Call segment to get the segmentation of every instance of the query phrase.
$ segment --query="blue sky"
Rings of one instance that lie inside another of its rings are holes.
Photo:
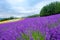
[[[58,0],[0,0],[0,17],[11,17],[9,16],[19,17],[30,16],[28,15],[38,14],[43,6],[44,6],[50,3],[56,1],[60,1]]]

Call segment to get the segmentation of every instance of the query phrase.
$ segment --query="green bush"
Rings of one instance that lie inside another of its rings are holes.
[[[60,2],[52,2],[51,4],[44,6],[40,12],[40,16],[47,16],[51,15],[60,14]]]

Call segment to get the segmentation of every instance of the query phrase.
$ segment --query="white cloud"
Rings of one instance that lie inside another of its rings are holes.
[[[21,17],[30,15],[34,14],[38,14],[42,8],[44,6],[52,2],[56,1],[60,1],[60,0],[44,0],[35,4],[34,6],[29,6],[29,3],[31,3],[27,0],[6,0],[11,6],[11,8],[9,8],[17,12],[17,16],[15,13],[1,13],[0,17],[7,17],[12,16]],[[33,4],[33,3],[32,2],[32,4]],[[3,14],[4,14],[4,15],[3,16]],[[5,14],[6,14],[6,15],[5,16]]]
[[[48,0],[45,0],[34,5],[33,7],[28,7],[28,8],[25,7],[24,6],[13,6],[13,9],[19,12],[18,12],[23,14],[25,13],[27,15],[30,13],[30,14],[38,14],[42,8],[44,6],[52,2],[56,1],[56,0],[50,0],[48,1]],[[22,2],[24,2],[24,0]],[[58,2],[59,0],[57,0]],[[29,8],[30,10],[28,10]],[[16,3],[17,3],[18,1]],[[26,0],[25,0],[26,1]]]
[[[39,13],[40,9],[45,5],[47,4],[46,0],[36,4],[32,7],[30,8],[31,7],[25,8],[27,7],[26,2],[28,0],[9,0],[8,2],[12,3],[12,9],[13,9],[21,13]],[[20,2],[20,6],[15,5],[19,2]],[[21,5],[26,4],[24,5],[26,5],[26,7]],[[25,2],[26,3],[24,3],[24,2]],[[29,9],[31,10],[28,10]],[[22,4],[22,3],[23,3],[23,4]]]

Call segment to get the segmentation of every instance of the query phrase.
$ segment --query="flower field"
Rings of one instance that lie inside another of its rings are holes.
[[[60,40],[60,17],[59,19],[60,15],[59,13],[58,15],[54,15],[45,17],[38,17],[30,18],[26,18],[23,20],[18,20],[20,21],[6,23],[0,24],[0,40]]]

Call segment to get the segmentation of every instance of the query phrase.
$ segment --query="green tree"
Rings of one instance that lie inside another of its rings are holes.
[[[48,5],[44,6],[40,12],[40,16],[47,16],[56,14],[60,14],[60,2],[53,2]]]

